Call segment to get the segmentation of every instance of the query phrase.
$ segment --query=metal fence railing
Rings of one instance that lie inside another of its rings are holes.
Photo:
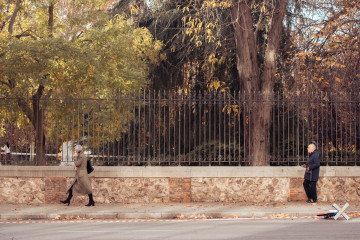
[[[252,131],[250,113],[255,104],[264,104],[263,101],[258,102],[255,94],[242,94],[232,95],[221,93],[217,94],[195,95],[174,94],[165,96],[154,94],[145,94],[140,97],[120,97],[116,99],[41,99],[38,113],[41,123],[32,121],[19,105],[19,99],[5,98],[0,99],[1,147],[8,141],[11,151],[10,156],[2,152],[0,159],[2,164],[13,164],[28,165],[35,164],[40,138],[45,150],[45,157],[47,165],[58,165],[62,161],[71,160],[71,144],[76,143],[82,144],[95,165],[150,165],[171,166],[175,165],[194,166],[228,166],[251,165],[248,133]],[[305,147],[314,140],[322,150],[322,165],[355,165],[359,164],[360,148],[360,94],[339,94],[327,93],[299,95],[283,94],[276,94],[266,103],[272,106],[269,151],[270,165],[301,165],[309,158]],[[31,100],[25,100],[31,110]]]

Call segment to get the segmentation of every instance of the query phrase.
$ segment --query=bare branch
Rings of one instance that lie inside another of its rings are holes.
[[[16,38],[20,39],[21,37],[25,37],[29,36],[33,39],[36,40],[37,38],[31,34],[29,33],[21,33],[23,34],[15,35]]]

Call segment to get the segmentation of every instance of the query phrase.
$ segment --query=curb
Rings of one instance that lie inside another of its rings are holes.
[[[207,221],[233,221],[256,220],[272,220],[279,219],[277,220],[286,219],[311,219],[316,220],[321,218],[313,217],[288,217],[284,218],[268,217],[254,217],[252,218],[227,218],[207,219],[203,219],[199,218],[197,219],[133,219],[111,220],[10,220],[0,221],[0,225],[3,224],[35,224],[42,223],[51,224],[60,223],[64,224],[69,223],[131,223],[162,222],[184,222]]]
[[[75,213],[71,214],[67,213],[33,214],[22,214],[6,213],[0,215],[0,220],[4,221],[11,220],[46,220],[50,221],[65,220],[93,220],[100,219],[104,220],[127,219],[131,220],[140,219],[166,220],[183,219],[284,219],[307,218],[316,218],[315,215],[295,213],[263,212],[234,212],[230,213],[222,212],[200,212],[190,213],[168,212],[114,212],[108,213],[95,212],[91,213]]]

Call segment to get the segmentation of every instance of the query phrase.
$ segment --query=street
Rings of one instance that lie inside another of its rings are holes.
[[[343,220],[305,219],[267,220],[239,219],[218,219],[216,220],[194,220],[146,221],[140,222],[132,221],[128,222],[124,221],[111,222],[107,221],[80,221],[56,223],[46,221],[43,223],[10,223],[0,222],[0,240],[27,240],[31,239],[42,240],[49,239],[53,240],[62,239],[85,239],[89,240],[108,239],[141,240],[146,239],[187,240],[209,240],[222,239],[226,240],[239,239],[315,239],[319,240],[340,239],[360,239],[359,219]]]

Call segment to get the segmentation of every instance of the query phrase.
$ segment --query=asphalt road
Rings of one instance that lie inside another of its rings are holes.
[[[92,222],[84,222],[80,221],[73,223],[14,223],[6,224],[0,222],[0,240],[28,240],[33,239],[37,240],[80,239],[94,240],[103,239],[109,240],[113,239],[136,240],[152,239],[161,240],[209,240],[222,239],[226,240],[245,239],[283,239],[290,240],[304,239],[308,240],[313,239],[319,240],[340,239],[360,239],[360,219],[342,220],[304,219],[268,220],[247,220],[198,220],[194,221],[142,222],[126,222],[102,223],[98,221]]]

